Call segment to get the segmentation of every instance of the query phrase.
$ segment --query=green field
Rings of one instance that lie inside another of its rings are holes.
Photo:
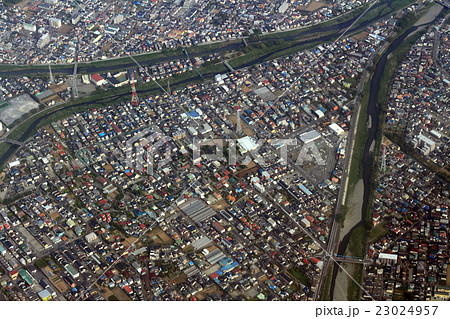
[[[289,273],[302,283],[304,285],[310,288],[312,283],[310,278],[298,268],[296,267],[295,267],[291,269],[290,268]]]
[[[328,272],[325,278],[325,281],[322,288],[321,299],[323,301],[329,301],[331,300],[330,296],[330,292],[333,275],[333,273],[335,265],[333,262],[329,267]]]
[[[362,178],[363,172],[362,160],[365,143],[368,137],[367,122],[366,120],[367,116],[367,110],[370,91],[370,78],[366,80],[363,88],[360,103],[360,113],[354,138],[354,144],[350,166],[348,172],[348,178],[346,202],[342,206],[340,214],[336,217],[339,223],[343,224],[348,208],[348,202],[351,195],[357,182]]]
[[[384,236],[388,234],[389,232],[385,227],[385,225],[388,223],[385,221],[383,221],[372,229],[369,233],[368,242],[372,242],[370,243],[376,242]]]
[[[353,271],[352,278],[356,281],[350,280],[349,280],[347,292],[347,296],[348,300],[352,301],[356,301],[360,300],[361,292],[361,290],[359,286],[356,282],[361,283],[362,281],[362,276],[363,270],[364,268],[362,264],[355,264],[353,268],[354,268],[354,273]]]
[[[376,185],[377,163],[377,156],[374,157],[374,169],[372,173],[370,196],[366,214],[365,225],[362,225],[353,230],[350,236],[346,254],[359,257],[364,257],[368,240],[372,241],[383,236],[386,230],[380,225],[369,233],[368,231],[371,227],[373,200],[373,193]],[[392,80],[395,71],[411,47],[424,32],[424,30],[407,38],[391,55],[391,57],[386,64],[381,81],[381,86],[376,99],[385,105]],[[405,16],[406,22],[397,34],[399,36],[413,25],[431,6],[430,4],[412,19],[410,16]],[[360,288],[354,281],[350,281],[348,288],[348,296],[349,300],[359,300],[360,292]],[[362,265],[358,265],[353,273],[353,276],[359,284],[362,280],[363,269]],[[356,172],[350,173],[349,182],[349,186],[356,182],[362,171],[361,167],[357,167]],[[365,85],[361,101],[361,107],[368,104],[369,89]],[[380,111],[380,122],[379,132],[383,132],[384,122],[383,105]],[[381,144],[382,133],[377,135],[375,152],[377,153]],[[355,139],[355,150],[357,150],[356,145]],[[351,163],[355,158],[355,153]]]

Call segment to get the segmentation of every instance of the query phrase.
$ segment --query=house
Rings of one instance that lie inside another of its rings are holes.
[[[93,82],[96,86],[100,86],[106,83],[106,80],[101,76],[97,73],[92,75],[91,74],[90,80],[91,78],[91,82]]]
[[[93,242],[94,241],[98,238],[96,234],[92,232],[88,234],[85,237],[86,241],[89,243]]]

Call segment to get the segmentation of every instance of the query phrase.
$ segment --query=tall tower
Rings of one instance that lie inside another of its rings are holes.
[[[49,64],[49,71],[50,83],[54,83],[54,80],[51,68],[51,64]]]
[[[135,84],[133,81],[132,86],[132,94],[131,105],[134,106],[138,106],[139,104],[139,100],[135,86]]]
[[[72,93],[74,98],[78,98],[77,78],[78,57],[79,39],[78,34],[76,43],[74,64],[73,75],[73,86]]]
[[[137,92],[135,86],[136,78],[135,80],[134,70],[130,70],[129,76],[132,89],[132,93],[131,104],[133,106],[138,106],[139,104],[139,100]]]
[[[382,152],[382,157],[381,168],[381,172],[384,174],[386,171],[386,147],[384,146],[382,146],[383,151]]]
[[[236,124],[236,134],[238,135],[242,134],[241,120],[240,115],[240,110],[241,112],[240,108],[238,111],[237,109]]]
[[[245,44],[245,47],[249,46],[248,45],[245,39],[245,36],[242,36],[243,43]]]

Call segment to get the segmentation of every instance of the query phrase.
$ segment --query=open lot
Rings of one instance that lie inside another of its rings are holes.
[[[115,287],[111,289],[111,290],[114,295],[120,301],[131,301],[131,300],[127,294],[121,289],[119,287]]]
[[[306,10],[312,12],[323,7],[327,6],[327,3],[319,1],[311,1],[311,2],[306,8]]]
[[[64,293],[64,292],[68,291],[69,287],[68,286],[63,280],[63,279],[56,275],[53,276],[48,279],[51,281],[51,282],[60,293]],[[52,270],[48,266],[44,268],[46,270],[43,272],[47,274],[52,272]]]
[[[154,243],[152,244],[173,244],[173,239],[169,237],[166,233],[159,228],[155,228],[155,229],[149,232],[148,232],[146,236]]]
[[[231,206],[223,199],[222,199],[211,205],[212,208],[217,211],[223,210]]]
[[[23,115],[35,109],[39,109],[39,104],[35,101],[27,94],[23,94],[16,97],[6,102],[4,107],[0,109],[0,119],[4,124],[8,126],[12,124],[16,120],[20,119]]]
[[[241,118],[241,126],[243,134],[247,136],[252,136],[255,134],[249,125],[247,125]],[[233,124],[236,124],[236,115],[233,115],[228,117]]]

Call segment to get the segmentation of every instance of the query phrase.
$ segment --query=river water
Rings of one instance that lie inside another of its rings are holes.
[[[378,95],[382,77],[389,55],[396,50],[403,41],[420,27],[419,25],[414,25],[400,36],[394,40],[381,57],[376,66],[370,82],[370,92],[367,111],[367,119],[371,117],[371,124],[368,130],[368,137],[365,144],[362,162],[363,168],[363,174],[364,192],[361,217],[362,215],[362,220],[351,229],[343,238],[339,245],[337,254],[344,255],[348,244],[351,232],[355,229],[364,224],[365,219],[367,212],[367,207],[369,203],[370,187],[370,182],[372,174],[373,162],[375,152],[370,152],[371,145],[375,142],[379,125],[379,116]],[[338,272],[339,267],[334,267],[332,283],[330,291],[331,293],[331,300],[333,300],[333,293]],[[437,16],[441,10],[433,12],[435,18],[421,26],[429,25],[435,21]],[[340,277],[349,282],[349,278],[345,276]],[[337,283],[342,286],[346,285],[342,283]]]

